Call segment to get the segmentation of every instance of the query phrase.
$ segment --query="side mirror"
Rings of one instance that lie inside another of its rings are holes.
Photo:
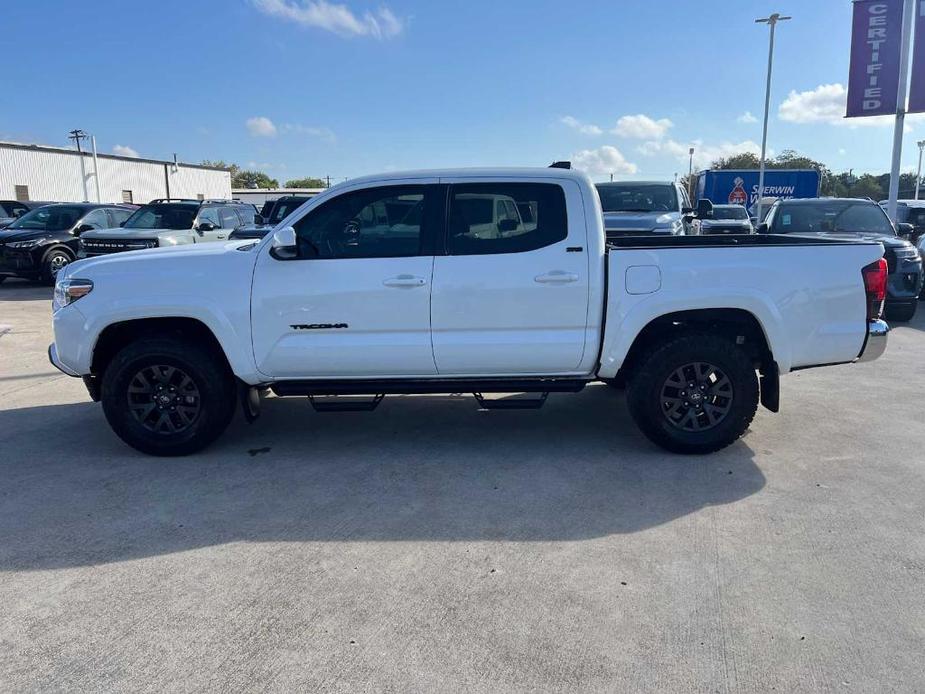
[[[898,235],[903,238],[908,240],[912,238],[915,233],[915,229],[914,225],[907,223],[897,223],[896,227]]]
[[[765,234],[769,233],[769,227],[767,223],[763,222],[756,227],[756,233],[761,234]]]
[[[73,232],[78,235],[83,233],[83,232],[92,230],[95,228],[91,225],[85,223],[78,226]]]
[[[712,219],[714,214],[713,204],[709,199],[703,198],[698,200],[696,210],[698,218],[703,219]]]
[[[275,258],[282,260],[294,259],[298,257],[298,246],[296,232],[292,226],[280,228],[274,232],[271,244],[271,252]]]
[[[209,222],[202,222],[197,226],[197,230],[201,232],[213,231],[217,227],[213,223]]]
[[[507,233],[516,231],[519,225],[517,221],[513,219],[504,219],[499,221],[498,226],[499,232],[503,233]]]

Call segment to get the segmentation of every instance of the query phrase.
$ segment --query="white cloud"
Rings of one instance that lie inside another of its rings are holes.
[[[637,147],[637,151],[645,156],[655,156],[661,154],[671,156],[679,162],[687,164],[690,157],[690,147],[694,148],[693,163],[694,169],[708,167],[715,160],[741,153],[748,152],[760,155],[760,145],[752,140],[745,140],[737,143],[729,142],[724,142],[717,144],[705,144],[699,139],[686,144],[671,139],[661,141],[648,141]]]
[[[790,91],[787,98],[780,104],[778,111],[779,118],[784,121],[796,123],[841,123],[846,110],[847,91],[843,85],[837,83],[820,85],[812,90],[800,92]]]
[[[277,133],[277,128],[269,118],[261,116],[249,118],[246,122],[246,126],[250,134],[255,137],[274,137]]]
[[[255,7],[266,14],[295,22],[304,26],[323,29],[344,37],[368,36],[380,39],[392,38],[402,33],[404,29],[404,21],[400,19],[386,6],[382,6],[374,12],[366,11],[361,16],[356,14],[347,5],[331,3],[326,0],[252,0]]]
[[[606,145],[597,149],[580,151],[572,155],[571,160],[576,169],[582,170],[591,175],[622,174],[635,174],[639,168],[633,163],[626,160],[624,156],[616,147]]]
[[[598,136],[604,133],[603,131],[599,126],[592,124],[582,122],[572,116],[568,115],[560,119],[561,123],[571,128],[584,135]]]
[[[753,124],[758,122],[758,118],[754,116],[751,112],[747,110],[736,119],[738,123],[749,124]]]
[[[139,153],[131,147],[117,144],[113,148],[113,153],[120,156],[131,157],[140,157]]]
[[[792,90],[778,108],[778,117],[783,121],[800,124],[828,124],[852,128],[865,127],[892,127],[895,118],[891,115],[845,119],[847,105],[847,89],[840,83],[818,85],[815,89],[799,92]],[[906,124],[910,125],[925,120],[925,114],[911,114],[906,116]]]
[[[281,130],[286,133],[292,133],[312,136],[333,144],[337,139],[335,133],[330,129],[326,127],[309,126],[298,124],[287,124],[282,125]]]
[[[661,139],[673,125],[672,121],[664,118],[656,120],[642,114],[622,116],[617,122],[616,127],[612,130],[612,134],[627,138],[649,140]]]

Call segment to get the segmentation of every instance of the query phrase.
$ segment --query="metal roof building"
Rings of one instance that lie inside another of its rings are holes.
[[[177,162],[104,154],[79,153],[74,149],[7,142],[0,142],[0,199],[78,202],[82,201],[115,203],[122,202],[145,203],[154,198],[231,198],[231,179],[229,170],[212,167]]]

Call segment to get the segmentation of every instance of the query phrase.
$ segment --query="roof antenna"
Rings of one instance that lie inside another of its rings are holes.
[[[572,167],[570,161],[554,161],[548,168],[567,169],[571,169]]]

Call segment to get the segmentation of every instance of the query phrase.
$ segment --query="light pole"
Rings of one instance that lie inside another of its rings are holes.
[[[80,161],[81,181],[83,192],[83,201],[87,203],[88,197],[86,175],[83,154],[81,144],[81,140],[87,138],[88,136],[82,129],[76,129],[69,132],[68,138],[75,141]]]
[[[919,148],[918,169],[916,178],[915,195],[915,199],[919,200],[920,184],[921,180],[922,168],[923,150],[925,150],[925,139],[917,142]]]
[[[760,164],[757,208],[756,213],[759,225],[762,220],[762,203],[764,195],[764,184],[767,134],[770,102],[771,80],[773,59],[774,43],[776,24],[781,21],[792,19],[788,16],[782,16],[778,13],[773,13],[769,17],[756,19],[756,23],[769,24],[770,32],[766,90]]]

